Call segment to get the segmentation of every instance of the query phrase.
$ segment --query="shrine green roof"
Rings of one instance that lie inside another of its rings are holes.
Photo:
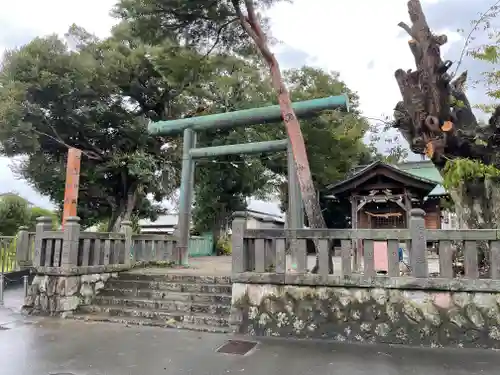
[[[429,196],[438,196],[447,194],[446,190],[443,185],[443,181],[442,177],[440,173],[431,161],[416,161],[414,162],[407,162],[396,165],[396,167],[404,171],[417,177],[424,178],[438,183],[434,189],[429,193]]]
[[[414,161],[397,164],[386,164],[380,161],[367,165],[361,165],[354,168],[347,179],[328,186],[327,188],[330,189],[346,183],[347,181],[351,180],[357,176],[361,175],[372,168],[378,165],[385,164],[387,167],[399,170],[404,173],[409,177],[413,177],[422,182],[436,183],[435,187],[426,195],[429,197],[437,197],[447,195],[447,192],[443,185],[443,180],[441,175],[437,169],[431,161]]]

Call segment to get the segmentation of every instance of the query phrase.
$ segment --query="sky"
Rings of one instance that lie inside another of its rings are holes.
[[[273,48],[282,68],[300,67],[306,64],[338,72],[347,85],[360,95],[361,109],[366,117],[377,118],[392,114],[394,106],[401,98],[394,76],[394,71],[399,68],[409,69],[414,67],[413,58],[407,46],[408,35],[396,25],[401,21],[409,22],[405,0],[296,0],[291,3],[282,3],[269,10],[272,33],[281,43]],[[74,23],[101,37],[107,37],[110,29],[117,21],[108,15],[116,0],[18,0],[14,1],[0,0],[2,11],[0,15],[0,52],[22,45],[35,37],[55,33],[63,35],[70,25]],[[457,62],[464,45],[464,38],[456,31],[461,28],[470,31],[470,21],[494,4],[494,0],[421,0],[431,28],[437,33],[448,34],[448,43],[442,50],[444,58]],[[51,207],[50,200],[38,194],[22,180],[18,180],[10,170],[9,165],[12,161],[0,157],[0,193],[9,191],[17,193],[42,207]],[[467,57],[462,62],[460,70],[467,69],[472,80],[479,77],[485,66]],[[484,103],[486,99],[483,88],[469,88],[468,96],[472,103]],[[253,202],[251,208],[275,213],[278,209],[274,203]],[[420,159],[415,155],[411,155],[411,159]]]

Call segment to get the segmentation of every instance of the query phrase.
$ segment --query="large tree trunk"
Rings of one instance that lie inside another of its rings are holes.
[[[463,73],[454,80],[447,72],[452,65],[451,61],[442,61],[439,48],[448,41],[445,35],[433,35],[429,28],[419,0],[410,0],[407,5],[412,24],[411,27],[403,22],[399,24],[411,37],[408,43],[416,64],[416,71],[398,69],[394,74],[404,100],[396,104],[394,127],[400,131],[409,144],[413,152],[427,155],[446,179],[445,165],[464,158],[478,162],[482,165],[500,167],[499,149],[500,131],[500,108],[497,109],[486,126],[479,126],[464,91],[467,73]],[[480,173],[476,176],[467,176],[464,172],[464,178],[459,178],[453,186],[449,186],[449,192],[453,200],[460,227],[470,229],[500,228],[500,183],[497,177]],[[482,252],[479,259],[484,263],[487,252]]]
[[[449,193],[455,203],[455,213],[457,216],[458,224],[461,229],[493,229],[500,228],[500,185],[497,181],[490,179],[481,179],[474,181],[469,181],[456,188],[450,189]],[[478,241],[478,260],[480,268],[480,274],[484,275],[488,274],[490,262],[489,251],[489,244],[484,241]],[[455,265],[454,269],[457,274],[461,274],[464,272],[462,263],[463,255],[463,243],[456,243],[456,250],[454,260]]]
[[[121,201],[118,208],[115,213],[114,217],[112,217],[108,225],[108,230],[111,232],[120,232],[122,222],[126,221],[130,221],[137,202],[137,189],[134,189],[134,191],[130,191],[127,195],[127,199]]]
[[[299,122],[292,107],[289,93],[283,81],[278,61],[270,50],[267,43],[267,39],[260,25],[254,6],[253,0],[244,0],[247,11],[246,17],[240,9],[240,0],[232,0],[237,15],[243,28],[253,40],[261,53],[270,70],[271,80],[273,87],[278,92],[278,99],[281,110],[282,116],[290,141],[296,166],[297,174],[305,210],[311,228],[325,228],[326,226],[316,194],[311,174],[305,145]],[[329,266],[329,272],[333,274],[333,263],[330,255]],[[317,273],[319,257],[317,255],[316,260],[316,266],[313,271]],[[319,253],[319,248],[316,243],[316,254]]]
[[[216,218],[214,219],[214,223],[211,231],[216,252],[216,255],[224,255],[220,251],[218,244],[219,240],[226,234],[228,225],[228,219],[229,215],[227,211],[226,207],[222,207],[217,214]]]
[[[455,204],[455,211],[461,228],[468,229],[477,229],[500,228],[500,183],[491,179],[484,179],[476,181],[471,181],[466,183],[460,188],[451,189],[450,194]]]

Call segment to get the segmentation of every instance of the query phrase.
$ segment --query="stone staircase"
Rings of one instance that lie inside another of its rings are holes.
[[[133,271],[120,273],[119,277],[108,281],[104,288],[96,298],[92,305],[81,306],[73,318],[84,320],[110,322],[116,322],[128,325],[143,325],[187,329],[202,331],[227,333],[231,332],[229,321],[232,285],[230,276],[195,276],[179,274],[147,274]]]

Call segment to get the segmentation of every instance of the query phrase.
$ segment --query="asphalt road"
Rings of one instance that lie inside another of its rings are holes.
[[[95,323],[56,319],[26,319],[18,314],[20,291],[8,291],[6,297],[6,307],[0,307],[0,341],[0,375],[69,375],[180,375],[185,374],[200,375],[233,374],[262,375],[324,375],[331,374],[354,375],[392,375],[401,374],[448,375],[498,374],[500,366],[500,353],[488,350],[452,350],[407,348],[369,345],[365,346],[322,342],[283,340],[258,340],[256,348],[246,355],[222,354],[215,351],[233,336],[143,327],[127,327],[115,324]]]

